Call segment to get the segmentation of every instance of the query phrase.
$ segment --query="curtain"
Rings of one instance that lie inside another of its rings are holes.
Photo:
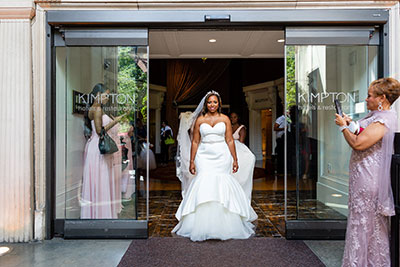
[[[230,60],[218,59],[208,59],[204,61],[198,59],[194,60],[169,60],[167,67],[167,82],[166,105],[166,115],[169,125],[176,134],[178,127],[178,122],[177,105],[189,102],[194,99],[199,98],[199,96],[214,88],[210,88],[225,71],[229,64]]]

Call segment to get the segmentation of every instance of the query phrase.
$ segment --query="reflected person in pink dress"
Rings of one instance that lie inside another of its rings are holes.
[[[348,202],[349,212],[347,223],[346,240],[342,266],[390,266],[389,227],[389,218],[395,214],[393,198],[390,180],[390,167],[393,150],[394,133],[397,129],[397,113],[390,107],[400,94],[400,83],[393,78],[382,78],[371,83],[368,90],[367,107],[371,112],[358,122],[359,126],[355,133],[345,126],[351,124],[351,120],[346,114],[342,117],[336,114],[336,122],[343,134],[345,139],[353,150],[350,158],[349,175],[349,198]]]
[[[101,154],[98,147],[99,137],[102,127],[107,131],[113,128],[121,120],[122,116],[114,118],[114,120],[104,113],[102,106],[108,102],[109,98],[109,90],[102,84],[100,83],[95,85],[89,96],[89,101],[85,115],[85,126],[91,130],[91,135],[87,142],[85,147],[81,205],[81,219],[116,219],[120,209],[117,203],[116,190],[115,172],[113,166],[114,154]]]

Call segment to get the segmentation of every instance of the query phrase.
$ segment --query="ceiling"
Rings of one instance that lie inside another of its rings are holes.
[[[210,58],[284,58],[284,43],[278,43],[277,40],[284,38],[284,31],[227,31],[205,30],[173,30],[171,31],[150,31],[149,36],[150,58],[155,59],[182,58],[201,58],[205,57]],[[216,43],[210,43],[209,39],[216,39]]]

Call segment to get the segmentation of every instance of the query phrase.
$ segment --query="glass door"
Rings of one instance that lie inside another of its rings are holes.
[[[296,191],[286,191],[286,204],[287,238],[314,238],[339,238],[343,235],[346,226],[349,176],[348,169],[351,150],[334,122],[335,116],[335,109],[334,100],[339,100],[342,106],[343,111],[355,120],[362,118],[367,112],[365,101],[369,84],[378,77],[378,44],[375,38],[378,33],[372,28],[365,27],[356,29],[318,28],[289,28],[286,32],[285,58],[286,66],[286,93],[285,106],[290,124],[286,132],[286,181],[293,180],[296,184]]]
[[[147,237],[148,199],[148,62],[147,30],[117,29],[63,29],[55,41],[56,89],[56,146],[56,221],[63,223],[62,235],[69,238],[80,237],[92,238],[97,237],[129,238],[140,237]]]

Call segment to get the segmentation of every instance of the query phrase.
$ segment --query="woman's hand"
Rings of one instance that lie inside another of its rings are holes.
[[[238,164],[237,160],[234,160],[233,163],[233,173],[236,173],[238,170]]]
[[[116,122],[120,122],[123,118],[123,117],[127,115],[126,113],[124,114],[123,114],[114,118],[114,119]]]
[[[190,162],[189,171],[192,175],[195,175],[196,174],[196,170],[194,162]]]
[[[117,117],[114,117],[110,116],[113,120],[104,127],[106,132],[112,128],[121,121],[123,117],[127,115],[126,113],[124,114],[123,114]]]
[[[343,117],[345,120],[347,125],[349,125],[352,120],[347,114],[343,113]]]
[[[338,114],[335,114],[336,117],[335,122],[337,125],[341,127],[342,126],[348,125],[347,124],[347,123],[346,119]]]
[[[130,126],[128,133],[128,136],[131,136],[129,137],[133,136],[134,128],[133,126]]]

